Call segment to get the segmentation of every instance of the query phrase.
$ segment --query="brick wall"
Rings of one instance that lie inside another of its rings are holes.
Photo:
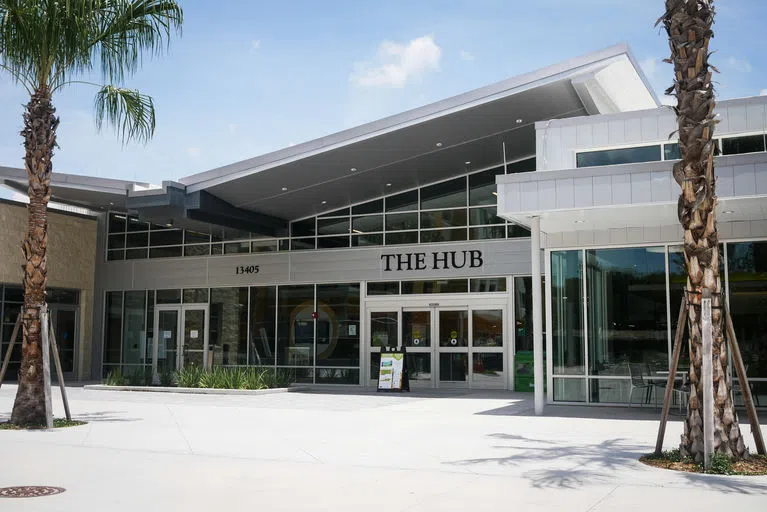
[[[53,287],[75,289],[80,291],[79,346],[76,356],[76,369],[78,378],[86,378],[90,373],[92,346],[92,318],[94,294],[94,269],[96,254],[96,220],[49,211],[48,259],[48,286]],[[0,202],[0,283],[21,284],[23,259],[20,247],[26,230],[27,216],[26,205],[18,203]]]

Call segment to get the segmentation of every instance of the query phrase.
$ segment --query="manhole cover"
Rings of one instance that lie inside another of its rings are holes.
[[[13,487],[0,488],[0,498],[15,498],[42,497],[63,493],[65,490],[64,488],[48,486],[19,486]]]

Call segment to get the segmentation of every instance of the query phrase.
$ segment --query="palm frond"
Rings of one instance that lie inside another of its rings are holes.
[[[155,111],[152,97],[142,94],[136,90],[117,87],[113,85],[105,85],[97,94],[95,100],[95,112],[97,126],[100,130],[105,122],[112,125],[124,143],[133,140],[146,143],[153,135],[155,128]]]

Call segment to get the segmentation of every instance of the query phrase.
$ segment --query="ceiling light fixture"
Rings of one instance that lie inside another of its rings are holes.
[[[288,188],[286,187],[282,187],[281,189],[283,192],[288,190]]]
[[[387,183],[386,185],[387,187],[391,187],[392,185],[392,183]]]
[[[320,203],[323,205],[327,204],[327,202],[328,201],[324,200]]]
[[[726,210],[721,213],[725,214],[732,214],[735,212],[732,210]]]
[[[471,161],[465,161],[465,165],[470,165],[471,163]]]
[[[357,170],[357,168],[355,167],[353,167],[351,168],[350,169],[351,172],[356,172]]]
[[[519,118],[521,119],[516,119],[516,124],[522,124],[523,120],[524,119]]]
[[[496,194],[498,193],[494,191],[493,193],[492,191],[492,195],[496,196],[496,198],[498,194]]]
[[[437,146],[438,148],[443,146],[443,143],[441,142],[437,142],[436,144],[436,148]]]
[[[574,222],[577,224],[582,224],[586,222],[583,220],[575,220]]]

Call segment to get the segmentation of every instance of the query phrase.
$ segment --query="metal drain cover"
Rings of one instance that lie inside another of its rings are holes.
[[[18,486],[16,487],[12,487],[0,488],[0,498],[17,498],[40,497],[48,496],[58,494],[65,492],[64,488],[48,486]]]

